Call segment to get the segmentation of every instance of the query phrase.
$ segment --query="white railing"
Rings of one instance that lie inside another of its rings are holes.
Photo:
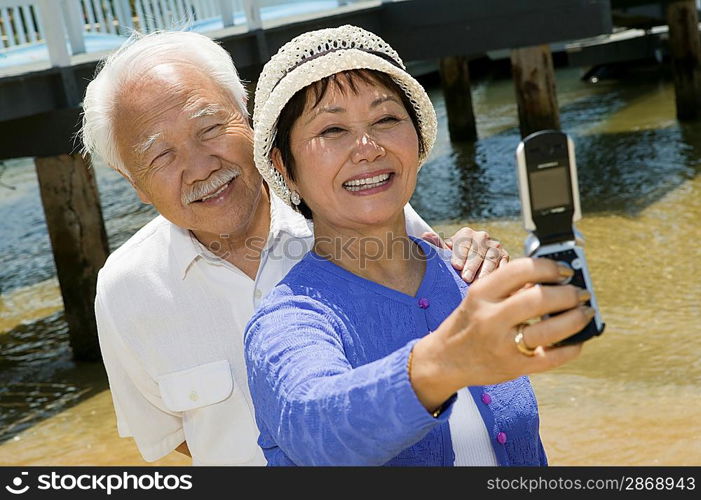
[[[81,16],[84,24],[84,31],[89,32],[93,32],[115,34],[124,34],[126,30],[133,29],[133,24],[132,15],[129,0],[113,0],[109,1],[97,0],[79,0],[72,3],[71,8],[80,10],[74,10],[70,12],[70,17]]]
[[[149,33],[158,30],[184,28],[201,20],[206,27],[192,29],[210,29],[214,26],[228,27],[234,25],[234,12],[243,13],[244,23],[250,31],[262,29],[260,0],[133,0],[34,0],[0,0],[0,53],[19,47],[46,43],[52,67],[70,65],[70,55],[86,52],[86,34],[97,36],[126,36],[133,30]],[[357,2],[359,0],[338,0],[338,6]]]
[[[232,26],[234,21],[234,12],[239,0],[136,0],[135,5],[138,28],[143,32],[151,32],[161,29],[167,29],[176,26],[182,26],[190,22],[214,18],[221,18],[224,26]]]
[[[44,39],[43,29],[39,15],[38,8],[36,0],[15,0],[0,2],[0,49],[10,47],[31,43],[35,43]]]
[[[0,0],[0,51],[20,46],[46,42],[44,26],[50,24],[56,29],[63,32],[70,43],[72,54],[85,52],[84,34],[89,33],[112,35],[127,35],[134,29],[145,32],[182,27],[196,21],[219,18],[225,27],[234,25],[234,10],[244,10],[247,19],[251,19],[250,28],[257,29],[261,26],[258,2],[254,0],[134,0],[134,9],[128,0]],[[47,17],[48,23],[42,22],[42,17]]]
[[[234,12],[244,7],[246,18],[253,20],[249,23],[249,29],[257,29],[261,27],[259,10],[256,0],[136,0],[132,8],[129,0],[0,0],[0,52],[15,48],[43,43],[47,46],[52,67],[70,65],[70,55],[86,52],[85,39],[86,33],[102,35],[127,35],[134,29],[144,32],[184,27],[193,22],[218,18],[224,27],[234,25]]]
[[[129,0],[62,0],[64,3],[62,7],[63,20],[67,30],[72,52],[74,54],[85,52],[85,43],[84,39],[85,33],[95,33],[111,35],[126,35],[134,28],[132,14]]]

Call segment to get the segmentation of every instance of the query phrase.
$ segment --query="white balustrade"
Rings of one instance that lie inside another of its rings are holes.
[[[230,26],[234,24],[234,17],[235,5],[239,0],[136,0],[135,4],[139,27],[140,31],[148,33],[158,30],[177,29],[198,21],[220,18],[224,26]]]
[[[26,44],[36,43],[41,40],[44,40],[43,29],[39,15],[38,10],[37,0],[0,0],[0,50]]]
[[[66,39],[67,35],[63,19],[62,2],[54,0],[37,0],[40,23],[44,26],[45,41],[48,49],[50,60],[52,66],[70,66],[70,54],[68,50]]]
[[[70,64],[70,55],[86,52],[86,34],[93,36],[128,36],[133,30],[148,33],[158,30],[182,29],[197,23],[193,29],[211,29],[221,21],[221,26],[227,27],[235,25],[235,12],[242,13],[249,31],[262,29],[261,9],[259,0],[136,0],[132,2],[128,0],[0,0],[0,52],[24,46],[46,43],[53,67]],[[338,0],[339,5],[354,3],[358,0]]]
[[[257,30],[262,28],[262,21],[259,4],[256,0],[242,0],[243,8],[248,28],[251,31]]]

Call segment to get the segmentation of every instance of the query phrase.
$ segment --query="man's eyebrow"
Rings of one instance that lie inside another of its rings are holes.
[[[150,136],[144,141],[134,146],[134,150],[135,150],[137,154],[142,155],[146,153],[161,136],[162,135],[160,132]]]
[[[219,105],[215,104],[211,104],[204,107],[193,113],[190,117],[190,119],[196,119],[204,117],[211,116],[223,111],[223,108]]]

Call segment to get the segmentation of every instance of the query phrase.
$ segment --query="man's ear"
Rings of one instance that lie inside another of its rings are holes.
[[[150,199],[146,193],[136,184],[128,173],[123,172],[122,170],[111,165],[110,166],[116,170],[130,183],[137,193],[140,200],[145,204],[152,205]]]
[[[272,149],[271,156],[271,160],[274,167],[278,172],[282,175],[286,182],[288,187],[292,190],[296,190],[296,186],[294,182],[289,178],[286,167],[283,162],[281,153],[280,149],[276,147]]]
[[[132,183],[132,185],[135,189],[140,200],[145,204],[152,205],[152,203],[150,199],[146,193],[139,188],[139,187]]]

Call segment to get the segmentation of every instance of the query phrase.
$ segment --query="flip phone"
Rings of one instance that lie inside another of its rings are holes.
[[[544,130],[529,135],[517,146],[516,157],[520,195],[524,227],[529,233],[525,241],[524,252],[526,256],[549,258],[573,269],[574,274],[567,283],[587,289],[592,296],[586,304],[595,309],[596,314],[583,330],[555,344],[562,345],[579,343],[601,334],[605,327],[597,303],[583,248],[583,238],[573,224],[581,218],[578,183],[573,142],[565,133],[553,130]]]

